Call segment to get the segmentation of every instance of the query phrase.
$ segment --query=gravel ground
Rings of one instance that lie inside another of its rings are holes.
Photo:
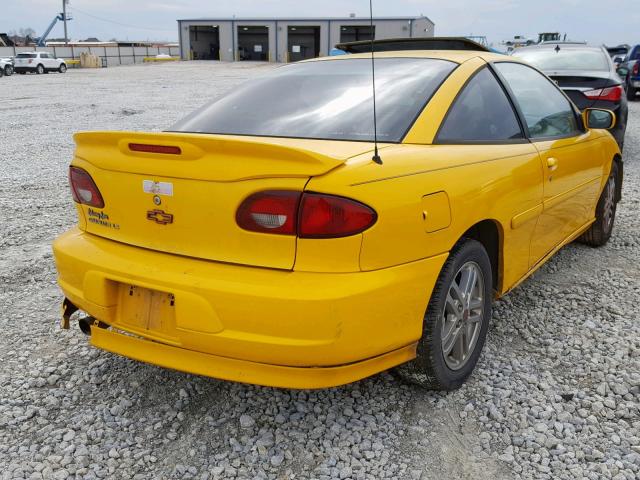
[[[461,390],[445,396],[400,384],[387,373],[344,387],[319,391],[290,391],[235,384],[174,372],[135,362],[90,348],[80,330],[60,331],[58,324],[61,295],[56,285],[50,245],[53,238],[76,222],[65,175],[73,147],[71,135],[77,130],[98,129],[160,130],[197,106],[243,80],[273,67],[253,64],[192,63],[125,67],[45,75],[13,76],[1,80],[0,283],[0,478],[152,478],[295,478],[502,479],[521,478],[630,480],[640,478],[640,327],[638,305],[640,298],[640,103],[632,103],[626,144],[624,198],[619,207],[615,234],[608,246],[596,250],[575,244],[567,247],[517,290],[497,303],[485,350],[474,376]]]

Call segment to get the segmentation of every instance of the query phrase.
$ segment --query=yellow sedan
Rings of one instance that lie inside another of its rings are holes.
[[[603,110],[579,111],[547,76],[514,58],[479,51],[425,50],[375,54],[378,157],[374,157],[374,131],[370,54],[355,54],[290,64],[251,82],[195,112],[163,133],[87,132],[74,135],[77,146],[69,174],[79,225],[53,243],[59,284],[64,294],[63,327],[76,318],[94,346],[151,364],[221,379],[287,388],[321,388],[348,383],[394,367],[404,377],[431,389],[457,389],[471,374],[481,354],[491,316],[491,301],[514,288],[563,246],[577,238],[593,246],[604,245],[611,235],[622,179],[622,161],[618,146],[607,130],[616,122],[613,113]]]

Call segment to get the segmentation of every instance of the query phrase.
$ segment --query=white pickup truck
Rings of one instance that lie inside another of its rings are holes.
[[[52,54],[45,52],[25,52],[16,54],[14,68],[15,72],[22,74],[29,72],[34,72],[38,74],[47,73],[52,71],[56,71],[61,73],[65,73],[67,69],[66,62],[62,59],[57,58]]]

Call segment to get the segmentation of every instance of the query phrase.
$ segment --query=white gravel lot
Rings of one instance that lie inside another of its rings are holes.
[[[205,478],[504,479],[519,478],[632,480],[640,478],[640,313],[640,103],[632,103],[626,143],[624,197],[610,244],[597,250],[577,244],[568,246],[528,281],[497,304],[483,356],[474,376],[460,391],[443,395],[400,384],[387,373],[344,387],[319,391],[290,391],[236,384],[165,370],[94,350],[76,327],[64,332],[57,326],[62,295],[57,287],[50,245],[53,238],[76,222],[67,183],[67,167],[73,151],[72,133],[79,130],[106,129],[162,130],[191,110],[243,80],[273,68],[266,64],[187,63],[70,71],[66,74],[16,76],[0,78],[0,288],[0,478],[111,478],[120,479]]]

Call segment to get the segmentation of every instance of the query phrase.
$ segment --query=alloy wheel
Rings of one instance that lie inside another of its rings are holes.
[[[604,195],[604,208],[603,212],[605,228],[607,232],[612,228],[615,212],[615,179],[612,174],[607,181],[606,189]]]
[[[466,263],[459,269],[449,287],[443,314],[441,341],[442,351],[446,365],[452,370],[459,370],[467,363],[473,352],[481,330],[484,315],[486,299],[484,293],[484,274],[477,263],[471,261]]]

